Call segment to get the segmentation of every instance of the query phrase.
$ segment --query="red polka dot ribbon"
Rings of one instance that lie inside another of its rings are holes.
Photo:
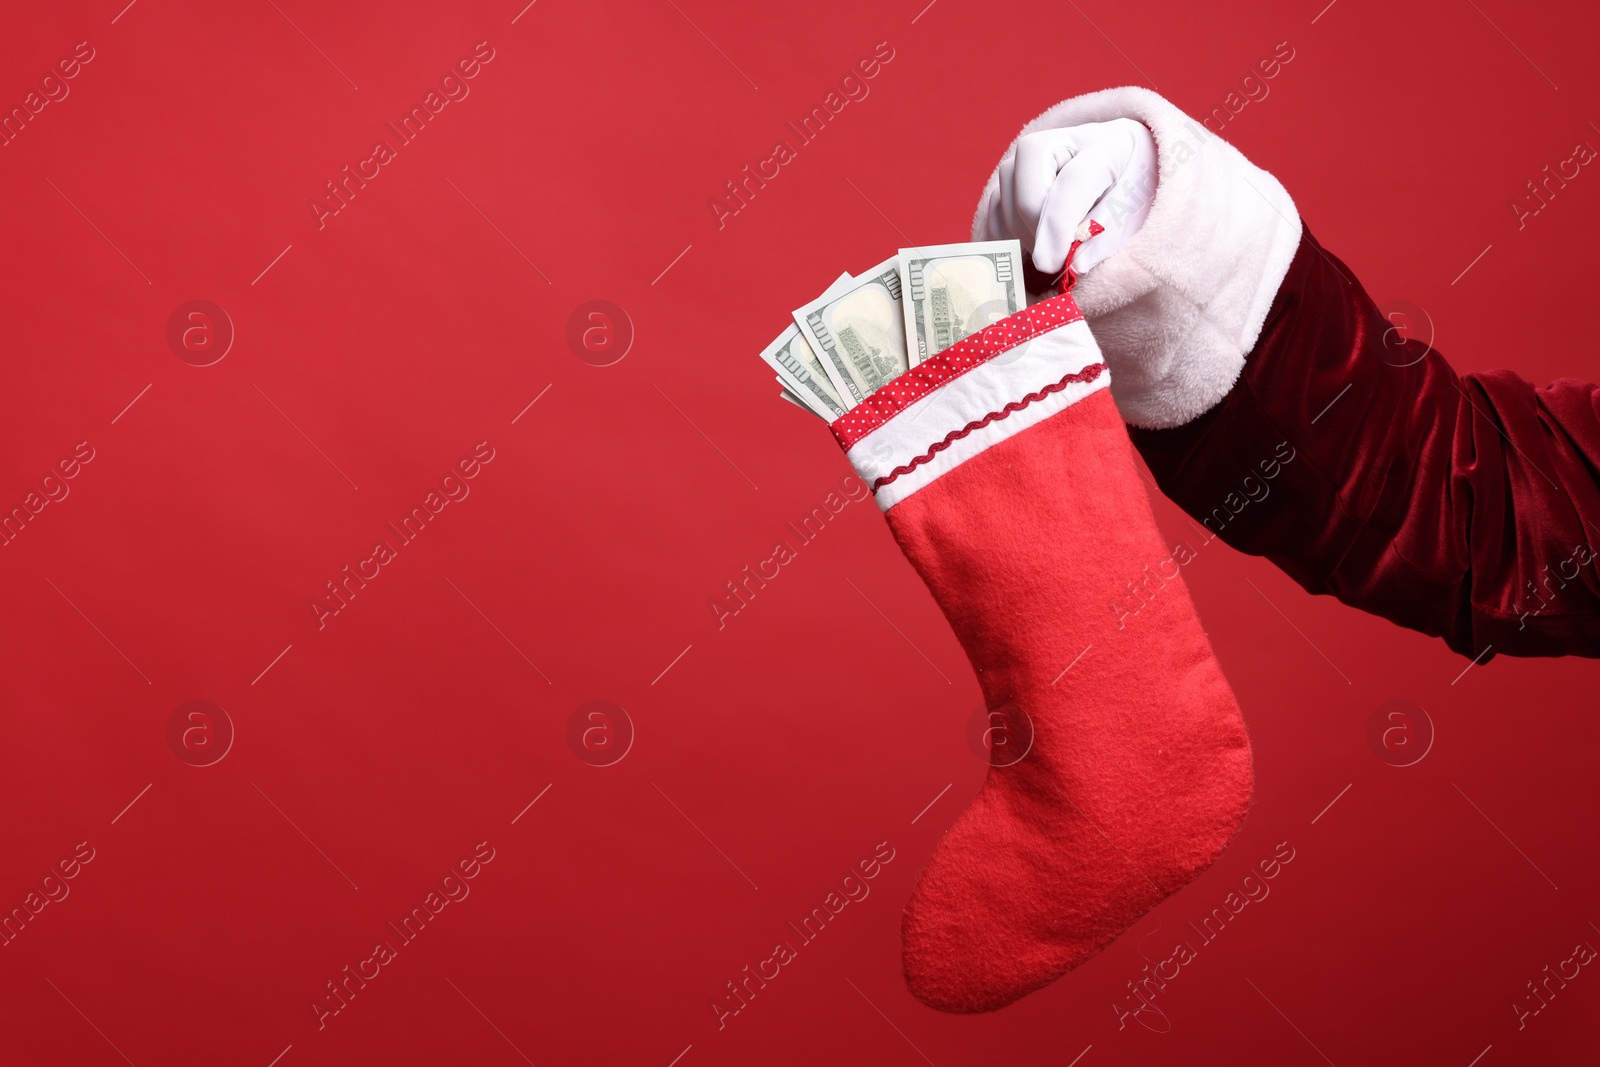
[[[1082,314],[1069,292],[1061,294],[1033,305],[992,324],[894,378],[835,421],[830,428],[842,448],[847,450],[911,405],[978,366],[1046,332],[1082,319]]]

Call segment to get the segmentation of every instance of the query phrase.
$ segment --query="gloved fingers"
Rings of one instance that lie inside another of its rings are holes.
[[[1132,143],[1128,159],[1120,168],[1116,184],[1105,192],[1089,210],[1088,217],[1103,227],[1100,232],[1084,240],[1074,256],[1073,267],[1080,274],[1088,271],[1120,250],[1144,224],[1153,203],[1156,181],[1156,152],[1153,139],[1144,128],[1131,129]]]
[[[1121,230],[1105,227],[1082,241],[1073,257],[1073,270],[1080,275],[1087,272],[1119,250],[1126,234]],[[1088,217],[1097,221],[1096,215],[1100,210],[1100,204],[1113,194],[1109,191],[1103,199],[1090,209]]]
[[[1155,145],[1149,130],[1136,120],[1124,118],[1026,134],[998,168],[995,191],[987,207],[980,234],[988,240],[1016,238],[1030,255],[1030,267],[1050,276],[1060,273],[1072,245],[1092,217],[1104,229],[1083,241],[1076,254],[1073,267],[1081,273],[1116,253],[1142,224],[1153,200],[1155,181]]]
[[[1094,126],[1043,131],[1028,135],[1019,141],[1015,155],[1008,196],[1009,214],[1006,221],[1025,248],[1033,246],[1049,193],[1061,170],[1091,143],[1095,132]],[[1008,187],[1002,185],[1003,195]]]
[[[1077,142],[1072,129],[1042,131],[1024,136],[1001,163],[996,175],[996,192],[990,203],[985,225],[987,240],[1017,238],[1025,248],[1031,248],[1044,195],[1062,162],[1071,158]]]
[[[989,198],[987,213],[984,218],[982,228],[975,236],[982,240],[997,240],[1006,239],[1013,235],[1008,232],[1004,219],[1008,189],[1014,167],[1014,154],[1002,159],[997,170],[995,194]]]
[[[1033,245],[1032,259],[1036,267],[1047,274],[1055,274],[1061,271],[1080,224],[1089,216],[1092,208],[1116,183],[1118,175],[1117,161],[1105,152],[1089,151],[1076,156],[1062,169],[1049,189],[1041,206],[1040,222]],[[1075,264],[1075,269],[1085,269]]]

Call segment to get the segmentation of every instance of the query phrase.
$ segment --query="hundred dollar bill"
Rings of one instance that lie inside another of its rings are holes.
[[[844,414],[845,408],[807,342],[796,326],[791,325],[760,354],[762,359],[777,372],[777,381],[812,411],[831,422]]]
[[[931,357],[989,325],[1024,308],[1026,300],[1022,276],[1022,253],[1018,240],[941,245],[901,250],[898,258],[903,294],[904,327],[911,366]]]
[[[908,369],[897,255],[856,277],[843,295],[820,297],[793,313],[803,336],[810,342],[846,410],[853,407],[877,389]]]
[[[776,371],[780,382],[805,406],[830,423],[844,414],[845,408],[811,346],[800,333],[798,326],[791,325],[761,353],[761,358]],[[822,298],[837,295],[848,287],[852,277],[845,272],[825,291]]]
[[[799,391],[782,376],[778,376],[773,379],[780,387],[782,395],[793,400],[808,411],[831,423],[839,416],[833,414],[836,401],[808,390]]]

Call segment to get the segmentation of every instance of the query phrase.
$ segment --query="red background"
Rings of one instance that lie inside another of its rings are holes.
[[[985,773],[965,737],[979,693],[959,647],[870,504],[854,503],[719,632],[707,603],[848,473],[821,422],[781,403],[757,353],[801,301],[908,242],[964,240],[980,185],[1020,125],[1059,98],[1142,81],[1196,115],[1218,104],[1283,40],[1296,56],[1222,132],[1288,187],[1309,224],[1380,300],[1420,305],[1458,369],[1512,366],[1531,379],[1599,375],[1588,320],[1600,178],[1583,174],[1519,231],[1509,200],[1596,130],[1593,5],[1276,3],[753,5],[725,3],[361,5],[116,1],[12,8],[0,43],[0,102],[9,110],[83,39],[96,56],[0,155],[0,315],[9,356],[0,403],[0,505],[16,507],[79,441],[96,455],[0,554],[5,740],[0,908],[13,909],[83,840],[95,856],[0,952],[4,1064],[668,1063],[1135,1064],[1572,1063],[1591,1050],[1600,979],[1583,972],[1519,1031],[1512,1001],[1596,930],[1593,663],[1495,660],[1469,669],[1440,644],[1303,593],[1268,565],[1212,542],[1186,573],[1252,731],[1259,787],[1246,827],[1214,868],[1078,972],[993,1017],[945,1017],[914,1002],[899,977],[898,916],[919,868]],[[1158,999],[1168,1032],[1115,1024],[1124,984],[1284,840],[1297,858]],[[882,840],[897,857],[833,925],[720,1032],[708,1004]],[[819,138],[719,229],[707,202],[883,40],[895,57]],[[320,631],[308,604],[482,440],[495,450],[469,489]],[[320,229],[307,204],[481,40],[495,56],[419,137]],[[311,1002],[483,840],[495,850],[470,887],[320,1030]],[[567,317],[591,298],[625,308],[637,337],[620,363],[596,368],[568,350]],[[195,368],[168,349],[167,318],[193,298],[220,304],[238,335],[220,363]],[[594,768],[568,746],[568,717],[592,698],[625,707],[637,739],[621,763]],[[1366,739],[1373,709],[1398,698],[1426,708],[1437,736],[1420,764],[1390,767]],[[168,742],[174,709],[195,698],[222,705],[237,735],[220,763],[193,767]],[[1172,504],[1156,503],[1170,538],[1193,536]]]

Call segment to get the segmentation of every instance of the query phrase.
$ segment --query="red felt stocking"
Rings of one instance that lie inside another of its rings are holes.
[[[1021,760],[995,760],[978,795],[937,846],[906,909],[903,926],[904,970],[912,992],[930,1006],[959,1013],[997,1009],[1054,980],[1101,949],[1213,862],[1244,818],[1252,788],[1249,742],[1238,709],[1151,513],[1098,348],[1069,293],[1005,318],[913,368],[834,423],[834,433],[877,499],[901,547],[934,595],[976,670],[989,709],[1009,725],[1012,750],[1032,740]]]

